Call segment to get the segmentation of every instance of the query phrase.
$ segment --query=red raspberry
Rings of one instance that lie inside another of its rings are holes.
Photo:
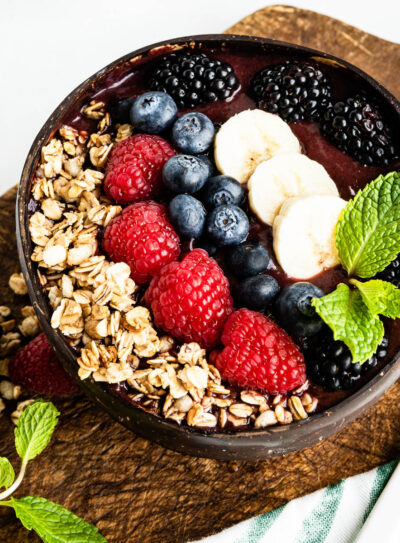
[[[106,194],[112,199],[121,204],[128,204],[144,198],[148,198],[156,194],[162,183],[162,169],[166,161],[177,153],[167,141],[156,135],[137,134],[117,143],[113,149],[107,164],[104,186]]]
[[[152,280],[145,296],[146,303],[151,307],[156,325],[180,340],[189,342],[194,341],[199,343],[206,348],[213,347],[218,342],[224,322],[232,310],[232,299],[229,292],[229,282],[218,265],[203,249],[195,249],[186,255],[181,262],[173,262],[162,269],[159,275]]]
[[[136,203],[124,209],[122,213],[113,219],[104,232],[103,248],[113,262],[125,262],[130,266],[132,278],[138,283],[144,283],[150,281],[151,277],[157,274],[163,266],[177,259],[180,253],[180,244],[179,239],[168,219],[167,212],[164,205],[151,201],[145,201]]]
[[[48,395],[65,396],[77,392],[79,388],[77,384],[66,372],[61,365],[52,347],[48,341],[44,333],[41,333],[27,345],[19,350],[11,362],[9,367],[10,375],[13,383],[20,385],[31,392]]]
[[[304,358],[299,349],[285,331],[280,328],[277,324],[260,313],[243,308],[232,313],[225,324],[221,339],[225,347],[222,351],[212,353],[211,360],[226,379],[231,383],[244,388],[257,388],[272,394],[285,393],[303,384],[306,378]]]

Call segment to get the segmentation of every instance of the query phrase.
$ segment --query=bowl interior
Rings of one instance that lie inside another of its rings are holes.
[[[325,65],[327,70],[333,73],[340,71],[342,81],[347,82],[336,91],[345,95],[349,87],[363,87],[378,100],[395,125],[400,127],[400,105],[394,97],[363,72],[343,61],[321,52],[290,44],[259,38],[225,35],[212,35],[176,39],[150,46],[126,55],[93,75],[68,95],[52,114],[38,134],[29,152],[23,171],[19,187],[16,210],[17,234],[19,256],[31,299],[43,329],[60,357],[66,369],[79,383],[84,392],[115,418],[134,432],[180,452],[224,460],[235,458],[243,460],[255,459],[282,454],[305,447],[338,431],[372,405],[400,375],[399,352],[395,353],[381,371],[359,390],[330,409],[314,415],[308,419],[285,426],[272,427],[267,430],[242,431],[234,434],[224,433],[205,434],[198,430],[193,430],[159,418],[127,403],[107,390],[105,386],[88,380],[81,381],[77,374],[76,354],[58,330],[53,330],[50,324],[51,313],[47,298],[40,285],[35,265],[31,260],[32,246],[28,228],[29,211],[28,206],[31,185],[42,148],[61,125],[73,122],[84,104],[93,99],[106,101],[111,97],[123,96],[125,85],[133,73],[141,72],[145,73],[147,66],[160,56],[170,51],[187,48],[203,48],[221,50],[233,55],[243,55],[250,60],[263,52],[274,56],[277,60],[289,54],[295,58],[316,60]]]

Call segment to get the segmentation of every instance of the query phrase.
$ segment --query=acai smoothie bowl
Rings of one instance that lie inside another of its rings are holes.
[[[376,401],[399,376],[400,260],[400,103],[372,78],[345,62],[324,53],[268,39],[228,35],[215,35],[176,39],[146,47],[121,58],[86,80],[60,104],[37,136],[24,167],[17,200],[17,230],[21,264],[33,304],[43,328],[67,371],[78,380],[84,392],[134,432],[181,452],[220,459],[258,459],[303,448],[338,431]]]

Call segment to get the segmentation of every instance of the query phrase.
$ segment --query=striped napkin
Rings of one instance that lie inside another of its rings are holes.
[[[400,466],[396,469],[397,461],[392,461],[373,470],[341,481],[334,485],[297,499],[277,509],[238,524],[216,535],[202,539],[201,543],[377,543],[400,543]]]

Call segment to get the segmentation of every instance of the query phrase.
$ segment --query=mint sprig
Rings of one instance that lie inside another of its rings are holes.
[[[333,292],[321,298],[313,298],[312,303],[316,311],[326,323],[333,331],[334,339],[343,341],[347,345],[351,352],[354,363],[362,363],[373,355],[382,339],[384,334],[384,328],[382,323],[378,316],[372,314],[368,307],[364,302],[360,291],[356,290],[351,290],[348,285],[341,282]]]
[[[15,477],[14,469],[8,459],[0,456],[0,488],[4,487],[7,489],[13,484]]]
[[[340,261],[350,277],[350,286],[343,283],[339,284],[335,291],[321,298],[314,298],[312,302],[317,313],[332,330],[335,339],[343,341],[351,351],[354,363],[362,363],[375,353],[383,337],[384,328],[379,315],[394,319],[400,317],[400,290],[390,283],[376,279],[364,282],[357,280],[355,276],[365,279],[372,277],[385,269],[400,252],[400,172],[391,172],[372,181],[351,200],[347,204],[340,216],[336,228],[336,244]]]
[[[46,543],[101,543],[105,541],[104,537],[99,533],[97,528],[55,503],[42,498],[29,496],[17,499],[11,497],[11,503],[17,517],[28,530],[34,530],[42,539]]]
[[[347,203],[340,216],[336,229],[336,243],[340,260],[343,266],[349,275],[364,278],[369,278],[384,270],[397,255],[400,251],[400,172],[391,172],[384,176],[382,175],[370,183],[351,200]]]
[[[99,533],[97,528],[55,503],[42,498],[29,496],[21,498],[12,497],[7,500],[22,482],[28,462],[41,453],[46,447],[50,441],[58,420],[59,413],[52,403],[38,400],[25,408],[17,423],[15,434],[15,443],[17,451],[22,460],[20,472],[16,480],[12,466],[7,458],[0,458],[0,487],[6,487],[5,491],[0,494],[0,505],[13,508],[17,517],[28,530],[34,530],[45,543],[107,543],[105,538]]]
[[[42,452],[49,443],[58,420],[59,413],[53,404],[41,401],[37,401],[29,406],[30,408],[24,410],[18,422],[15,432],[15,443],[18,454],[24,463],[30,461]]]
[[[370,311],[373,315],[381,315],[393,319],[400,318],[400,290],[390,283],[382,280],[371,280],[366,282],[362,282],[351,278],[350,283],[357,287],[362,296],[364,302],[368,307]]]

